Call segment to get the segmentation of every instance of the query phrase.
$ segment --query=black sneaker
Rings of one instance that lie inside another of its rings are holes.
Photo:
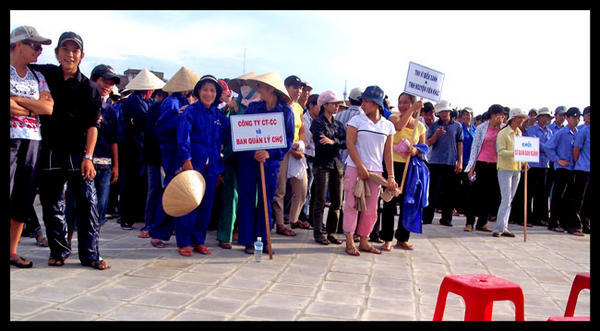
[[[133,230],[133,226],[131,224],[127,224],[121,223],[121,229],[124,230]]]

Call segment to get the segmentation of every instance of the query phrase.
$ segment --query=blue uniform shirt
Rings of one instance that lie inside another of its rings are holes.
[[[194,169],[200,169],[207,167],[208,174],[217,175],[224,171],[224,165],[223,160],[220,154],[222,145],[225,139],[230,139],[230,130],[229,119],[214,104],[207,109],[199,100],[186,108],[183,114],[179,118],[177,130],[177,143],[178,147],[177,160],[191,160]]]
[[[445,125],[442,120],[437,120],[430,125],[427,132],[426,139],[428,139],[433,136],[438,127],[442,127],[446,132],[446,133],[438,137],[435,143],[431,147],[431,152],[429,160],[429,164],[445,164],[454,166],[458,160],[458,154],[457,143],[463,141],[463,130],[461,125],[453,120],[451,120]]]
[[[549,141],[552,136],[552,132],[548,125],[543,129],[537,124],[527,128],[525,132],[525,136],[534,137],[538,137],[540,145],[540,154],[538,163],[529,162],[529,166],[533,168],[549,168],[549,158],[547,154],[542,147],[547,141]]]
[[[556,123],[557,122],[553,122],[547,126],[551,131],[554,135],[556,132],[566,126],[563,123],[563,125],[560,129],[558,126]]]
[[[470,157],[470,152],[473,141],[473,137],[476,129],[474,125],[470,125],[470,129],[468,129],[465,123],[462,123],[463,133],[463,159],[462,163],[464,164],[468,164]]]
[[[155,123],[154,131],[156,135],[161,151],[162,157],[162,163],[163,167],[167,173],[173,172],[180,168],[185,160],[177,160],[176,156],[177,152],[177,129],[178,121],[180,116],[179,109],[183,106],[188,104],[187,100],[181,92],[176,92],[164,99],[160,106],[161,112]]]
[[[577,128],[575,128],[573,133],[568,126],[564,126],[563,128],[557,131],[543,147],[545,152],[548,156],[550,161],[554,162],[554,169],[561,169],[573,170],[574,166],[573,153],[573,146],[575,134],[577,133]],[[569,165],[565,167],[558,164],[557,161],[560,159],[569,161]]]
[[[580,152],[577,161],[575,165],[574,170],[579,170],[587,172],[590,172],[590,125],[585,125],[577,131],[574,140],[574,146],[580,148]]]

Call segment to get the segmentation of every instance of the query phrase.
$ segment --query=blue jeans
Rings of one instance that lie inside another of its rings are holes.
[[[515,195],[519,182],[521,173],[518,171],[512,171],[498,170],[498,179],[501,195],[501,201],[497,215],[496,225],[492,232],[502,233],[508,231],[508,224],[511,208],[511,203]]]
[[[156,210],[161,202],[163,190],[162,184],[163,180],[161,173],[160,165],[147,164],[147,169],[148,191],[147,195],[145,213],[145,225],[140,231],[150,231],[151,228],[154,222],[154,217],[156,213]]]
[[[95,164],[94,167],[96,171],[96,175],[93,180],[96,191],[98,218],[98,223],[101,227],[106,221],[106,213],[110,189],[111,167],[110,165],[101,165]],[[67,189],[65,195],[65,216],[68,228],[71,232],[77,230],[77,216],[75,212],[76,208],[76,201],[73,194],[73,190],[71,186],[67,185]]]

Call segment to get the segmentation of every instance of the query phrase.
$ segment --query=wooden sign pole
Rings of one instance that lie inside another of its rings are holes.
[[[269,259],[271,260],[273,259],[272,254],[271,238],[270,233],[271,231],[269,219],[268,207],[266,195],[265,175],[264,170],[264,162],[260,162],[261,181],[262,189],[263,202],[264,208],[265,219],[267,239],[267,243],[269,255]]]
[[[527,236],[527,187],[527,178],[528,166],[526,163],[524,171],[524,195],[523,193],[524,201],[524,242],[526,242]]]

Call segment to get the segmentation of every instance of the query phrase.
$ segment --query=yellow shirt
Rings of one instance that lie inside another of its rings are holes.
[[[514,135],[521,136],[521,131],[518,127],[516,132],[509,127],[505,127],[499,131],[496,142],[497,152],[497,170],[516,171],[520,171],[522,166],[521,162],[514,162]]]
[[[417,126],[417,134],[413,136],[414,132],[414,129],[407,128],[406,126],[401,130],[396,132],[393,137],[393,145],[398,144],[402,139],[406,139],[413,145],[418,144],[420,136],[426,133],[426,129],[424,125],[420,121],[416,120]],[[393,152],[393,158],[394,162],[400,162],[407,163],[407,158],[402,156],[402,153]],[[395,117],[399,117],[400,115],[399,113],[395,113],[391,115],[390,114],[390,118]]]
[[[294,132],[294,139],[293,143],[296,143],[299,139],[299,131],[302,125],[302,116],[304,111],[302,107],[299,103],[295,102],[293,102],[291,106],[294,116],[294,121],[295,125]]]

